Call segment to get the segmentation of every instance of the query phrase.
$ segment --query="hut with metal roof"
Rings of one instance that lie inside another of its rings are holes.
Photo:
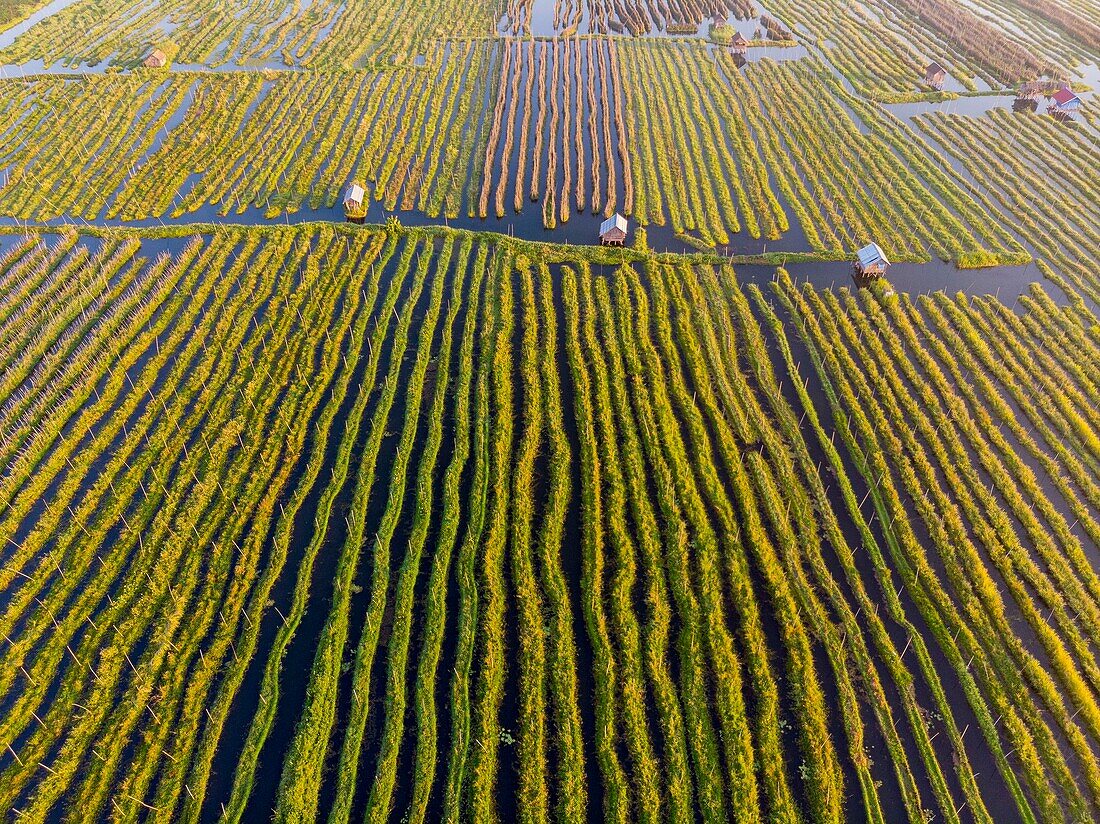
[[[875,243],[871,243],[858,250],[854,268],[858,277],[869,279],[883,276],[891,263],[881,248]]]
[[[925,82],[939,90],[943,89],[947,76],[946,70],[936,61],[932,61],[926,69]]]
[[[366,197],[366,192],[364,187],[360,183],[353,181],[348,186],[346,190],[342,201],[346,217],[350,219],[361,219],[365,214],[365,210],[364,205]]]
[[[143,61],[143,65],[147,68],[161,68],[167,65],[168,59],[166,53],[162,50],[158,48],[154,48],[146,57]]]
[[[625,242],[627,236],[628,224],[626,218],[616,212],[615,214],[603,221],[600,227],[599,238],[602,245],[613,246],[622,246]]]
[[[1048,113],[1065,118],[1070,117],[1077,112],[1080,107],[1082,102],[1079,96],[1075,93],[1067,86],[1063,86],[1051,95],[1051,101],[1047,109]]]

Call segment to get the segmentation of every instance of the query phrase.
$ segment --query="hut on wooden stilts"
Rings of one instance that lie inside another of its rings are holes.
[[[625,217],[617,213],[603,221],[600,228],[599,236],[601,244],[607,246],[623,246],[627,237],[628,223]]]
[[[143,61],[143,66],[147,68],[161,68],[167,65],[168,59],[166,53],[162,50],[158,48],[154,48],[146,57]]]
[[[365,216],[366,210],[364,207],[366,196],[365,188],[357,182],[350,183],[345,191],[342,203],[345,212],[345,216],[347,220],[355,222],[361,222]]]
[[[884,276],[891,263],[881,248],[875,243],[871,243],[858,250],[856,260],[853,265],[856,276],[861,279],[872,279]]]
[[[1047,112],[1059,119],[1064,120],[1072,119],[1073,115],[1079,110],[1082,102],[1079,96],[1070,89],[1067,84],[1053,93],[1050,103],[1047,108]]]
[[[936,61],[932,61],[926,69],[925,82],[929,85],[938,90],[942,90],[945,84],[947,73],[945,69]]]

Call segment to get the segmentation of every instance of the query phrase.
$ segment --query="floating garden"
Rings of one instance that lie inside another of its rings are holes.
[[[1100,219],[1097,0],[848,3],[837,0],[710,0],[313,3],[77,0],[46,9],[0,4],[0,62],[0,545],[0,806],[14,821],[755,822],[1054,824],[1100,820]]]

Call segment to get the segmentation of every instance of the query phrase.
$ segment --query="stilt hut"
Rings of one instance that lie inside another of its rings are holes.
[[[601,244],[607,246],[623,246],[627,236],[628,223],[625,217],[615,212],[615,214],[603,221],[600,228],[599,237]]]
[[[736,55],[745,55],[747,52],[749,41],[739,32],[734,35],[731,41],[730,46],[732,53]]]
[[[853,265],[856,275],[863,279],[871,279],[883,276],[891,264],[882,249],[875,243],[871,243],[858,250],[856,260]]]
[[[147,68],[161,68],[167,65],[168,59],[166,53],[162,50],[158,48],[154,48],[143,60],[143,66]]]
[[[925,82],[937,90],[942,90],[944,86],[947,76],[946,70],[936,61],[932,61],[926,69]]]
[[[346,217],[350,220],[361,220],[365,214],[364,204],[366,193],[364,187],[357,182],[352,182],[345,191],[343,199],[343,205]]]
[[[1068,86],[1064,86],[1054,92],[1051,97],[1051,101],[1047,109],[1048,113],[1059,117],[1063,119],[1068,119],[1079,110],[1082,100]]]

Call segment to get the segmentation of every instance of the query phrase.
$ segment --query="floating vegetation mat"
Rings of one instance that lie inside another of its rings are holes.
[[[142,62],[152,45],[165,48],[171,58],[186,64],[307,66],[321,70],[372,64],[410,64],[442,37],[486,35],[492,30],[493,21],[488,4],[437,0],[373,0],[353,3],[325,0],[291,4],[277,0],[226,3],[215,0],[78,0],[33,25],[9,47],[0,52],[0,62],[17,63],[35,59],[72,66],[104,62],[129,68]]]
[[[1001,109],[975,119],[933,112],[916,119],[915,124],[949,154],[969,174],[974,189],[995,201],[998,207],[1024,230],[1039,257],[1048,264],[1043,272],[1065,284],[1068,295],[1078,291],[1100,306],[1100,280],[1095,262],[1100,258],[1100,194],[1095,171],[1100,160],[1100,141],[1090,125],[1064,124],[1045,114],[1016,113]]]
[[[0,628],[3,638],[0,804],[29,818],[200,817],[355,820],[535,817],[678,820],[847,820],[962,820],[1090,820],[1098,808],[1100,592],[1100,346],[1079,310],[1059,308],[1036,286],[1016,313],[996,300],[799,289],[781,271],[772,291],[739,288],[732,270],[632,250],[584,252],[460,234],[303,227],[223,231],[205,237],[36,235],[8,242],[0,264],[0,466]]]
[[[762,60],[739,70],[732,55],[696,44],[587,38],[549,41],[455,42],[435,50],[430,67],[377,72],[336,72],[136,74],[0,81],[0,125],[9,147],[0,153],[0,214],[23,219],[70,217],[129,221],[213,211],[222,216],[258,207],[270,218],[302,208],[332,208],[349,180],[360,179],[385,210],[415,210],[430,217],[500,217],[529,210],[549,229],[581,212],[609,215],[617,210],[645,225],[667,226],[686,243],[704,248],[729,244],[736,233],[774,241],[794,232],[794,249],[840,259],[873,239],[896,259],[927,260],[932,254],[968,266],[1022,261],[1028,256],[954,172],[940,168],[906,124],[848,92],[815,62]]]

